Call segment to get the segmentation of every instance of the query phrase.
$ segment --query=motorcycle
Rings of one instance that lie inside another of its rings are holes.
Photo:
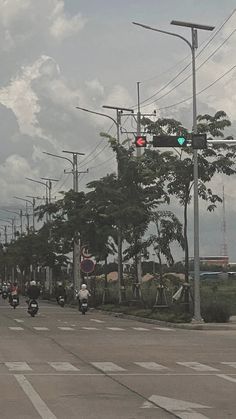
[[[80,310],[82,313],[82,315],[85,315],[86,311],[87,313],[88,307],[88,303],[87,299],[82,299],[80,306]]]
[[[8,292],[6,291],[2,291],[2,297],[5,301],[6,300],[8,296]]]
[[[37,314],[38,310],[39,309],[38,304],[36,300],[32,299],[31,301],[30,299],[28,306],[28,310],[27,310],[29,314],[33,317]]]
[[[59,296],[58,299],[58,304],[62,307],[64,307],[65,303],[65,298],[63,296]]]
[[[17,296],[12,296],[10,304],[15,310],[16,308],[19,304],[19,297]]]

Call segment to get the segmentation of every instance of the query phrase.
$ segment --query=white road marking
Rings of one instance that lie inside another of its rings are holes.
[[[177,364],[182,365],[189,368],[193,369],[197,371],[219,371],[219,370],[210,366],[196,362],[177,362]]]
[[[57,371],[79,371],[79,369],[70,363],[68,362],[48,362],[49,365]]]
[[[124,371],[125,371],[125,369],[119,366],[112,362],[92,362],[91,364],[95,366],[97,368],[103,371],[104,372]]]
[[[6,367],[10,370],[8,371],[32,371],[32,368],[25,362],[5,362]]]
[[[144,402],[141,408],[155,408],[160,406],[169,412],[176,413],[177,417],[183,419],[210,419],[204,415],[197,413],[194,409],[201,409],[212,408],[209,406],[207,406],[196,403],[181,400],[173,399],[166,397],[157,395],[153,395],[147,400],[149,401]]]
[[[98,328],[94,327],[82,327],[82,329],[89,330],[100,330]]]
[[[21,319],[14,319],[15,321],[19,323],[23,323],[25,321]]]
[[[10,330],[16,330],[14,331],[25,330],[21,327],[9,327]]]
[[[140,327],[132,327],[132,329],[139,331],[149,331],[151,330],[146,328]]]
[[[217,377],[223,378],[223,379],[236,383],[236,378],[231,377],[224,374],[217,374]]]
[[[157,371],[164,370],[168,369],[168,368],[162,365],[155,362],[133,362],[136,364],[142,367],[143,368],[150,370]]]
[[[99,323],[104,323],[104,321],[97,319],[90,319],[90,321],[91,321]]]
[[[236,368],[236,362],[221,362],[222,364],[230,366],[234,368]]]
[[[71,331],[76,329],[69,327],[68,327],[58,327],[58,329],[66,331]]]
[[[32,327],[36,330],[39,331],[45,331],[50,329],[46,327],[45,327]]]
[[[170,328],[164,327],[155,327],[153,328],[158,330],[165,331],[173,331],[175,330]]]
[[[57,419],[55,415],[52,412],[47,406],[46,404],[35,390],[33,387],[25,377],[24,375],[20,374],[13,375],[22,389],[28,397],[35,408],[37,412],[38,412],[42,419]]]
[[[115,331],[124,331],[125,329],[117,327],[107,327],[107,329]]]

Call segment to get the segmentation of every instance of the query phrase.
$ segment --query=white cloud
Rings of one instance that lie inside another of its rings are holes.
[[[57,1],[53,10],[51,18],[52,21],[50,29],[51,34],[56,40],[60,41],[66,38],[78,33],[84,26],[86,22],[86,18],[85,20],[80,13],[72,17],[66,15],[64,11],[64,1]]]

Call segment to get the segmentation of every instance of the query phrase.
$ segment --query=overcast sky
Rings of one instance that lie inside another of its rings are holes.
[[[190,51],[187,45],[179,39],[134,26],[131,21],[140,22],[157,28],[176,32],[190,39],[190,30],[170,25],[172,19],[188,21],[215,26],[215,32],[199,31],[199,44],[197,66],[207,60],[197,71],[197,91],[206,90],[198,96],[198,113],[213,113],[221,109],[225,110],[232,122],[231,133],[236,134],[236,70],[235,66],[236,24],[235,0],[136,0],[0,0],[0,116],[1,120],[0,187],[0,206],[15,210],[22,205],[12,197],[31,195],[44,196],[44,186],[25,180],[26,176],[38,180],[42,177],[51,177],[59,180],[54,186],[52,195],[58,197],[58,191],[70,189],[72,182],[71,175],[63,173],[71,168],[65,161],[43,155],[43,151],[59,154],[65,149],[82,152],[86,155],[79,158],[81,172],[89,169],[89,173],[80,175],[79,188],[84,189],[88,181],[99,178],[114,170],[116,163],[106,141],[99,136],[100,131],[108,131],[115,136],[115,128],[108,119],[77,111],[74,106],[79,106],[103,113],[102,104],[133,108],[137,103],[137,93],[136,82],[140,81],[141,111],[146,114],[157,110],[157,116],[167,116],[181,120],[190,129],[192,124],[192,109],[190,100],[166,109],[160,109],[174,104],[191,96],[191,78],[167,94],[169,90],[191,74],[190,66],[157,95],[153,96],[181,71],[190,61]],[[213,214],[207,214],[205,208],[200,205],[200,255],[220,255],[222,240],[222,207]],[[231,261],[236,261],[236,227],[235,223],[236,209],[235,177],[230,179],[218,178],[212,187],[220,194],[225,183],[228,251]],[[193,238],[192,207],[189,208],[190,222],[189,229],[191,254]],[[126,128],[130,130],[131,124],[123,119]],[[207,87],[223,75],[212,87]],[[8,215],[1,212],[0,217],[4,218]]]

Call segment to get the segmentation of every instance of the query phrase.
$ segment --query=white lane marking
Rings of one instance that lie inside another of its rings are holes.
[[[47,406],[46,404],[35,390],[33,387],[25,377],[24,375],[20,374],[15,374],[14,376],[16,380],[31,402],[42,419],[57,419],[55,415],[52,412]]]
[[[154,327],[154,329],[164,331],[173,331],[175,330],[170,328],[164,327]]]
[[[117,327],[107,327],[107,329],[115,331],[124,331],[125,329]]]
[[[79,369],[70,363],[68,362],[48,362],[49,365],[57,371],[79,371]]]
[[[95,322],[100,323],[104,323],[106,322],[98,319],[91,319],[89,320]]]
[[[45,327],[32,327],[36,330],[39,331],[45,331],[50,329],[46,327]]]
[[[139,331],[149,331],[151,330],[146,328],[140,327],[132,327],[132,329]]]
[[[124,371],[125,371],[125,369],[119,366],[112,362],[92,362],[91,364],[95,366],[97,368],[103,371],[104,372]]]
[[[219,371],[219,370],[210,366],[196,362],[177,362],[177,364],[182,365],[189,368],[193,369],[197,371]]]
[[[82,329],[89,330],[100,330],[98,328],[94,327],[82,327]]]
[[[232,382],[236,383],[236,378],[231,377],[224,374],[218,374],[215,376],[222,378],[231,382]]]
[[[236,362],[221,362],[222,364],[230,366],[234,368],[236,368]]]
[[[155,362],[133,362],[136,364],[142,367],[143,368],[150,370],[157,371],[164,370],[168,369],[168,368],[162,365]]]
[[[6,367],[10,370],[8,371],[32,371],[32,368],[25,362],[5,362]]]
[[[71,331],[76,329],[69,327],[68,327],[58,327],[58,329],[66,331]]]
[[[25,330],[21,327],[9,327],[10,330],[15,330],[16,331],[21,330]]]
[[[25,321],[21,319],[14,319],[15,321],[19,323],[23,323]]]

